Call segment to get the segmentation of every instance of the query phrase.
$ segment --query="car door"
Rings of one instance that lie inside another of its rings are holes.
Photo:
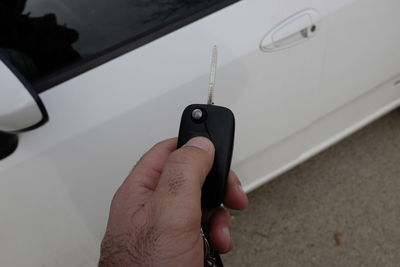
[[[326,12],[325,2],[317,0],[290,1],[252,0],[246,1],[224,1],[199,7],[182,21],[178,18],[165,24],[156,24],[156,30],[141,31],[138,38],[122,40],[122,45],[117,45],[100,31],[109,27],[115,36],[126,36],[126,31],[113,27],[113,18],[134,1],[116,1],[112,4],[101,1],[92,1],[89,7],[79,1],[60,1],[61,5],[51,1],[28,2],[26,9],[35,17],[55,11],[60,24],[73,28],[82,25],[84,29],[78,34],[82,41],[73,47],[80,50],[82,59],[32,83],[49,114],[49,122],[36,130],[20,134],[19,146],[15,152],[0,163],[0,212],[7,215],[0,218],[0,264],[6,266],[96,266],[100,242],[105,228],[109,204],[113,194],[140,156],[157,141],[177,135],[181,112],[190,103],[205,103],[212,47],[218,45],[219,59],[215,97],[216,104],[227,106],[235,113],[237,126],[233,167],[242,172],[253,163],[252,158],[299,131],[312,121],[312,96],[318,90],[320,79],[317,74],[322,67],[327,33],[324,20]],[[261,169],[243,176],[244,185],[249,185],[259,178]],[[153,22],[154,16],[170,16],[164,12],[158,12],[156,4],[147,21]],[[84,46],[85,41],[91,42],[91,38],[96,40],[93,45]],[[117,23],[133,23],[115,17]],[[105,18],[101,12],[105,8],[110,16]],[[85,20],[89,15],[95,17],[90,23]],[[80,16],[81,8],[90,11]],[[101,50],[98,54],[92,55],[92,50]],[[92,29],[89,24],[102,26]]]
[[[400,18],[397,12],[400,7],[400,2],[393,0],[376,1],[370,0],[345,0],[341,1],[329,1],[328,5],[329,13],[326,18],[327,27],[329,32],[325,58],[324,68],[321,72],[321,89],[315,94],[315,98],[318,103],[315,114],[322,116],[334,111],[347,104],[382,88],[385,83],[399,76],[400,70],[400,57],[398,50],[400,43],[400,37],[398,33]],[[379,109],[378,102],[379,97],[375,95],[375,100],[369,104],[372,109],[364,112],[372,113],[374,109]]]

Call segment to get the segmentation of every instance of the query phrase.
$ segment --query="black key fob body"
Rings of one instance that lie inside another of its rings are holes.
[[[187,107],[183,113],[180,126],[177,147],[179,148],[192,138],[202,136],[211,140],[215,147],[215,156],[213,166],[205,181],[202,190],[202,207],[208,208],[217,207],[223,202],[228,175],[230,170],[234,141],[235,119],[231,110],[224,107],[207,104],[194,104]]]

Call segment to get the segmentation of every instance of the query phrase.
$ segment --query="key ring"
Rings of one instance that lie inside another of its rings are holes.
[[[223,265],[219,255],[214,251],[209,242],[202,228],[200,230],[203,241],[204,253],[204,267],[223,267]]]

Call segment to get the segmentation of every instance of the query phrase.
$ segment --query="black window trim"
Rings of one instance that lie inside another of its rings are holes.
[[[190,15],[185,18],[176,20],[164,25],[152,29],[107,49],[88,58],[66,67],[46,76],[46,77],[31,84],[31,88],[38,93],[41,93],[59,84],[77,76],[100,65],[151,42],[178,29],[188,25],[196,21],[220,10],[242,0],[223,0],[214,5],[195,12],[196,13]]]

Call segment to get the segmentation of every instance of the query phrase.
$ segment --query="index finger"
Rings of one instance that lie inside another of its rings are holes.
[[[152,147],[149,151],[145,153],[119,188],[116,195],[120,196],[121,195],[132,200],[138,206],[140,206],[146,202],[151,193],[155,191],[163,168],[166,161],[170,155],[176,148],[177,138],[172,138],[158,143]]]
[[[238,210],[243,210],[247,208],[248,204],[248,199],[246,194],[243,189],[240,181],[238,177],[235,173],[234,171],[230,171],[228,178],[227,185],[226,193],[224,198],[224,202],[223,204],[227,207],[231,209]]]

